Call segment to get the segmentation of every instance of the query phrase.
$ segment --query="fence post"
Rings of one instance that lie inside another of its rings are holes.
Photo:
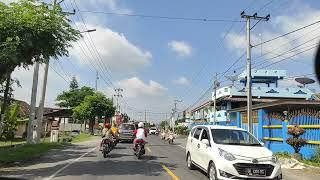
[[[239,112],[236,113],[237,119],[237,127],[241,128],[241,113]]]
[[[259,109],[258,112],[258,136],[257,138],[261,141],[263,141],[263,135],[264,137],[263,132],[263,124],[264,124],[263,122],[265,114],[266,114],[264,110],[263,109]]]

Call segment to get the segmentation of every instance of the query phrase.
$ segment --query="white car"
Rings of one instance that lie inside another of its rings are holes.
[[[149,134],[156,134],[157,133],[157,129],[155,127],[151,127],[149,130]]]
[[[189,134],[187,141],[186,149],[187,165],[189,169],[194,169],[196,165],[198,167],[206,172],[210,180],[221,179],[245,179],[249,178],[256,179],[282,179],[282,173],[280,164],[277,159],[270,150],[266,148],[263,144],[247,131],[243,129],[225,126],[207,125],[194,126]]]

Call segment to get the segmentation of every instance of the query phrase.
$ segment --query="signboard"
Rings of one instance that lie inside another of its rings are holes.
[[[216,122],[228,121],[227,120],[227,114],[226,110],[220,110],[222,111],[217,111],[216,114]],[[214,113],[212,113],[214,112],[210,113],[210,122],[214,122]]]
[[[59,130],[59,121],[52,121],[51,128],[51,130]]]

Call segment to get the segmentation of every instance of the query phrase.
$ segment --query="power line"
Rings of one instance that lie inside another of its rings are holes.
[[[196,18],[182,17],[164,16],[153,15],[137,14],[121,13],[113,12],[95,11],[83,10],[79,10],[80,12],[87,13],[103,14],[110,15],[122,16],[133,17],[145,18],[156,19],[160,19],[175,20],[192,21],[212,22],[231,22],[236,23],[243,22],[245,21],[236,20],[220,19],[202,18]]]
[[[287,57],[272,63],[261,68],[258,69],[260,69],[265,68],[270,66],[281,62],[292,58],[293,57],[303,53],[311,50],[318,47],[318,45],[316,45],[312,47],[300,52],[289,57]]]
[[[62,76],[64,75],[62,75],[57,71],[49,64],[49,67],[59,76],[67,83],[70,83]]]
[[[314,22],[310,24],[299,28],[284,34],[278,36],[268,40],[260,43],[253,46],[251,47],[255,47],[260,45],[265,44],[280,38],[296,32],[306,28],[314,25],[318,23],[320,23],[320,21],[315,21],[317,22]]]

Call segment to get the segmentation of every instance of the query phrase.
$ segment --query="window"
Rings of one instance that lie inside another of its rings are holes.
[[[208,131],[205,129],[204,128],[201,136],[201,140],[205,139],[209,140],[209,138]]]
[[[197,128],[195,131],[194,136],[192,136],[196,139],[199,139],[200,134],[202,129],[201,128]]]
[[[214,142],[218,144],[234,145],[251,146],[261,146],[261,144],[259,142],[259,141],[246,131],[229,129],[212,129],[211,131]]]
[[[193,128],[190,133],[191,136],[193,136],[194,130],[195,132],[196,128]]]

